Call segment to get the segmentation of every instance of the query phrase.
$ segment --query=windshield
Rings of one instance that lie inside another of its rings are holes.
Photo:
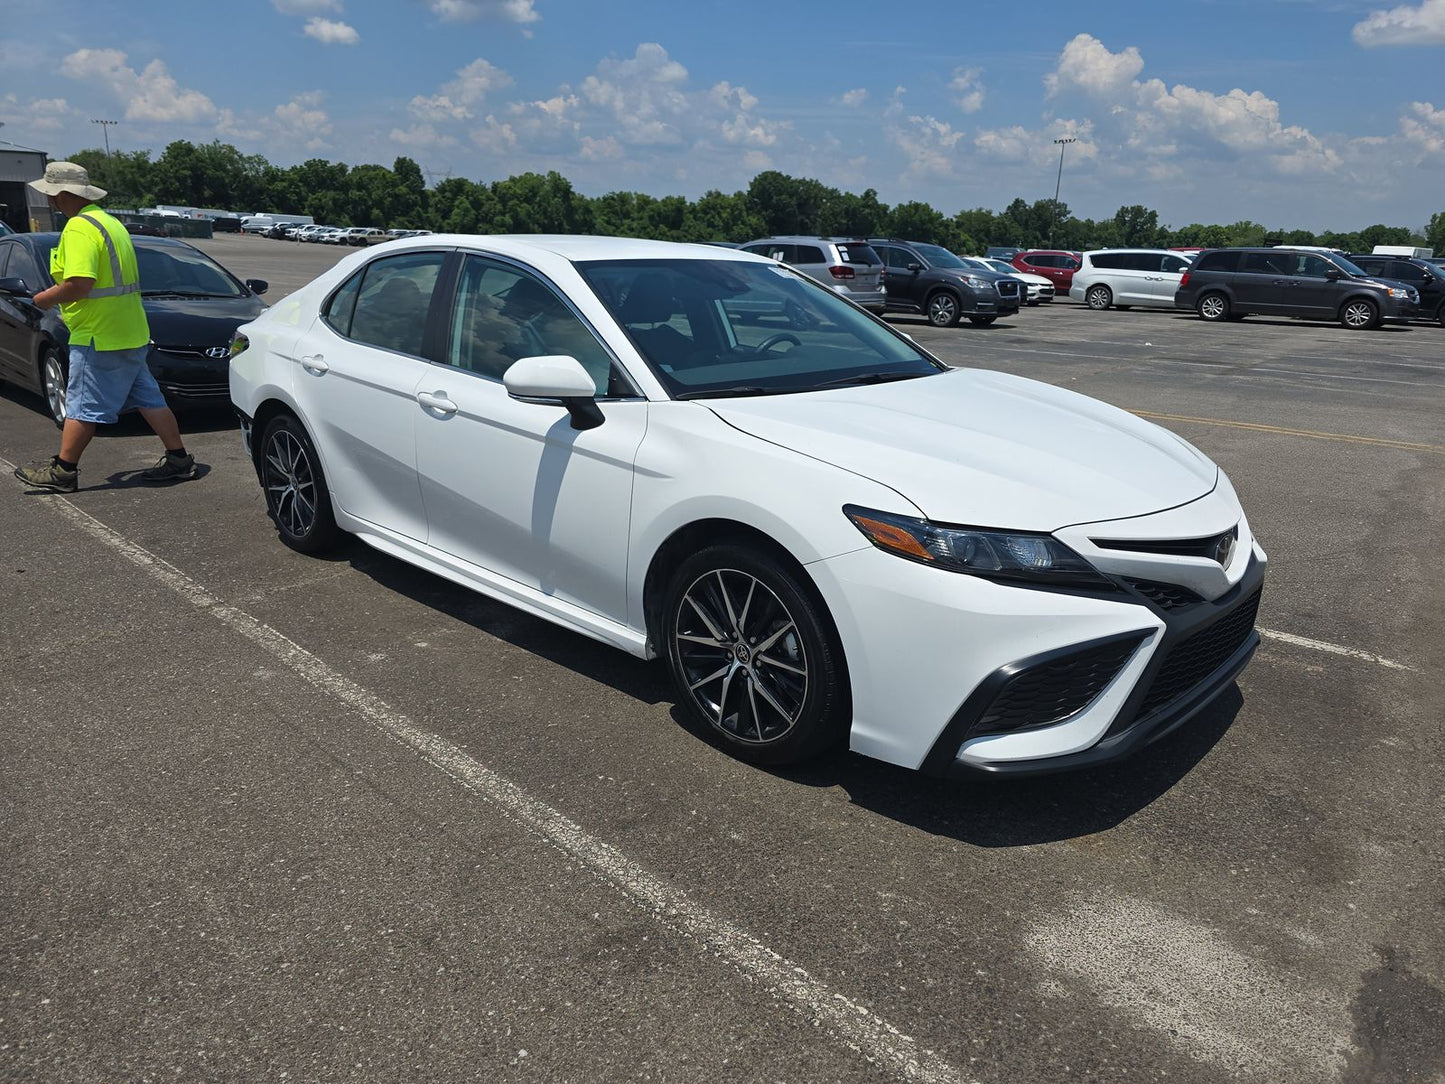
[[[936,267],[960,269],[967,269],[970,265],[950,251],[940,246],[929,244],[915,244],[914,248],[927,259],[932,266]]]
[[[910,341],[844,299],[785,266],[773,263],[694,259],[586,261],[576,267],[672,396],[683,398],[801,392],[844,383],[867,383],[934,374],[945,369]]]
[[[1353,276],[1362,277],[1371,277],[1369,274],[1342,255],[1332,253],[1327,257],[1343,270]]]
[[[175,295],[239,297],[245,292],[233,277],[212,260],[197,250],[187,247],[153,247],[137,245],[136,250],[142,295],[170,294]]]
[[[994,270],[1004,274],[1016,276],[1020,274],[1017,269],[1003,260],[995,259],[988,259],[983,261],[987,264]]]

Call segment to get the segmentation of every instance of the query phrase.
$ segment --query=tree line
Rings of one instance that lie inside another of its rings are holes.
[[[1193,223],[1177,228],[1159,223],[1158,212],[1140,205],[1121,206],[1112,217],[1095,220],[1074,216],[1064,201],[1014,199],[1001,211],[978,208],[947,216],[923,201],[884,204],[871,187],[858,194],[771,170],[757,173],[743,192],[709,191],[697,199],[620,191],[587,198],[557,172],[520,174],[487,183],[450,176],[429,188],[420,166],[409,157],[397,157],[390,167],[374,164],[353,166],[316,158],[285,168],[219,141],[199,145],[178,139],[153,160],[149,151],[82,150],[71,157],[89,171],[93,183],[109,190],[112,208],[167,204],[248,212],[303,214],[328,225],[431,229],[436,232],[600,234],[682,241],[743,241],[770,235],[892,236],[936,243],[960,253],[978,253],[991,246],[1080,250],[1109,247],[1229,246],[1275,243],[1320,245],[1363,252],[1378,244],[1417,244],[1445,253],[1445,211],[1435,214],[1423,230],[1379,224],[1350,232],[1273,229],[1252,221],[1218,224]]]

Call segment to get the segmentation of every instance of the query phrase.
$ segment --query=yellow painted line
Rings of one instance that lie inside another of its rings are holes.
[[[1346,443],[1379,446],[1422,452],[1445,453],[1445,446],[1429,444],[1291,428],[1262,424],[1133,410],[1134,415],[1152,420],[1181,422],[1241,429]]]

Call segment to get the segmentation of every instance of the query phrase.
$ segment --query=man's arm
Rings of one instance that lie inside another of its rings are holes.
[[[70,303],[84,299],[89,295],[95,284],[95,278],[79,277],[70,277],[64,281],[34,295],[31,299],[32,303],[43,310],[65,303]]]

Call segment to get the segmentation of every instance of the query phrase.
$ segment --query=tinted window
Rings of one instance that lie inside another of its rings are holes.
[[[1031,265],[1041,267],[1056,267],[1060,266],[1057,262],[1057,257],[1046,254],[1038,254],[1021,257],[1024,263]]]
[[[1181,257],[1173,255],[1164,255],[1161,260],[1161,265],[1160,270],[1165,273],[1181,273],[1187,270],[1190,265],[1189,261]]]
[[[800,264],[817,264],[827,262],[822,249],[815,246],[803,245],[792,246],[795,255],[789,262]]]
[[[1215,251],[1204,253],[1197,258],[1193,265],[1194,270],[1205,271],[1235,271],[1239,264],[1239,253],[1234,251]]]
[[[1289,253],[1279,252],[1246,252],[1243,256],[1241,272],[1279,276],[1292,274],[1294,261]]]
[[[916,256],[908,250],[894,247],[887,247],[880,250],[885,257],[888,267],[906,270],[911,262],[916,264],[920,262]]]
[[[32,291],[38,292],[45,284],[45,279],[30,253],[21,245],[14,244],[7,246],[12,252],[7,268],[3,273],[7,276],[21,278]]]
[[[1420,266],[1404,261],[1392,261],[1388,273],[1390,277],[1400,280],[1415,282],[1424,282],[1427,278],[1426,272]]]
[[[1329,270],[1337,270],[1334,266],[1319,256],[1307,255],[1301,255],[1293,272],[1296,276],[1302,277],[1323,279]]]
[[[614,379],[611,356],[585,324],[548,285],[521,269],[476,256],[468,257],[461,274],[446,356],[447,363],[499,382],[508,367],[519,358],[561,354],[577,359],[594,379],[598,394],[625,394],[620,376]]]
[[[350,338],[384,349],[415,355],[421,354],[431,296],[444,258],[443,253],[418,253],[377,260],[366,266],[351,325]]]
[[[199,251],[188,247],[152,247],[136,244],[135,249],[142,295],[170,294],[237,297],[244,293],[239,283],[217,264]]]
[[[340,334],[349,337],[351,324],[357,298],[364,270],[353,275],[331,298],[322,310],[322,317],[325,322]]]
[[[1091,261],[1094,267],[1102,269],[1121,269],[1127,266],[1125,253],[1100,253],[1091,257]]]
[[[878,265],[882,262],[871,246],[865,243],[851,243],[836,245],[841,261],[847,263],[869,265]]]

